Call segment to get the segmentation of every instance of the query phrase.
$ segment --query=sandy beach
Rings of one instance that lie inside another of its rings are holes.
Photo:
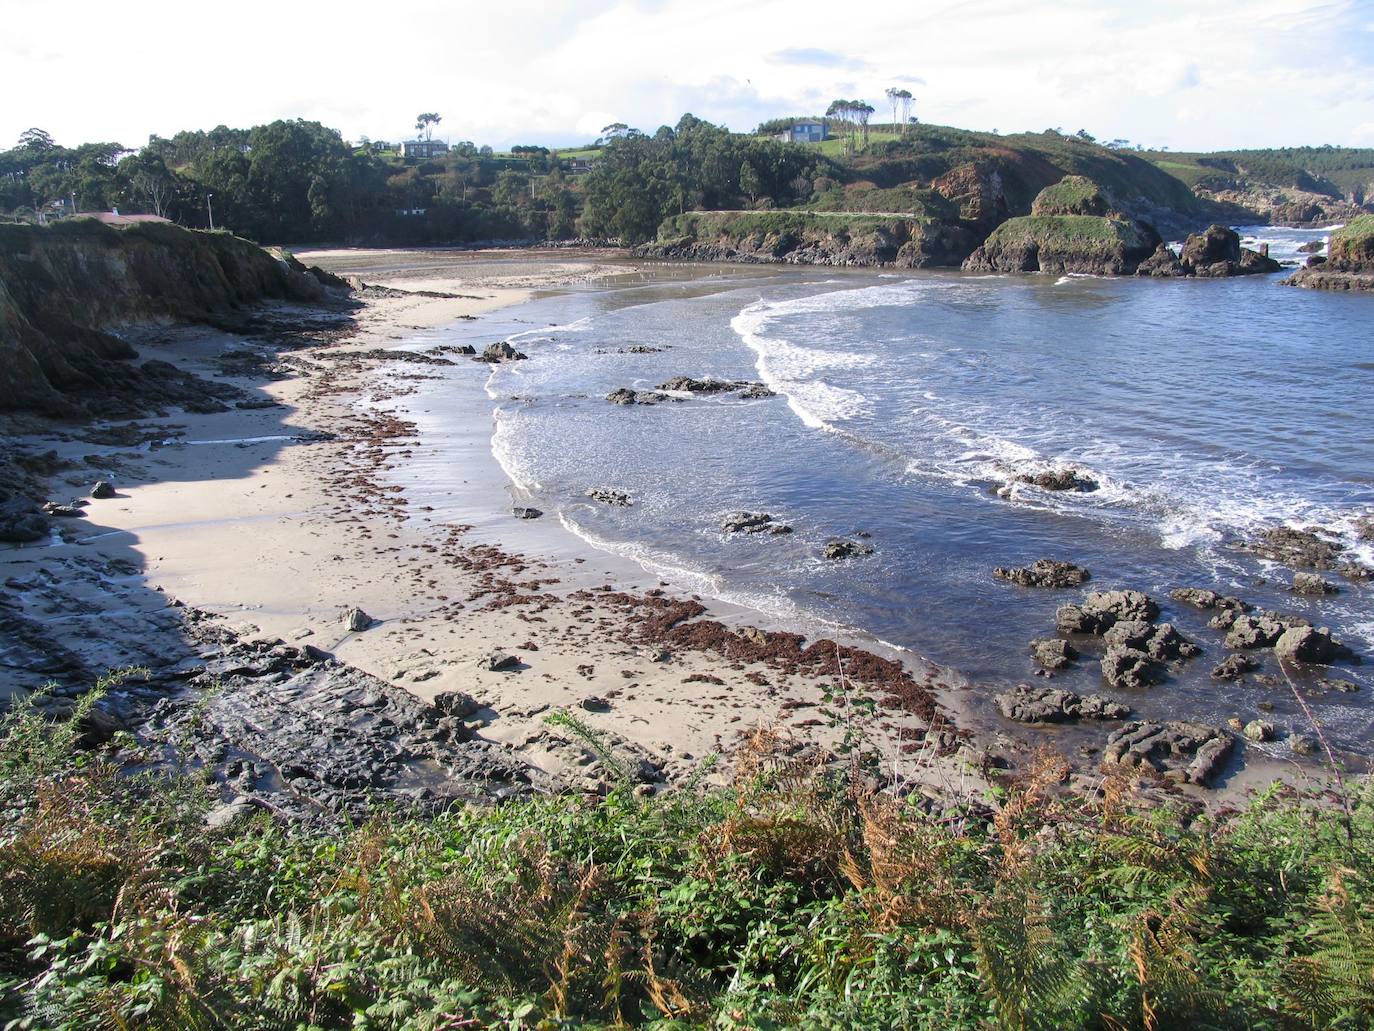
[[[669,782],[696,775],[761,728],[832,748],[859,737],[886,757],[887,774],[963,794],[981,788],[981,752],[960,743],[955,727],[958,678],[915,660],[904,665],[843,643],[804,641],[744,610],[674,595],[636,565],[593,551],[558,526],[515,519],[509,485],[490,452],[490,408],[463,413],[461,439],[424,440],[406,398],[437,362],[471,363],[471,358],[406,349],[416,331],[487,316],[541,291],[635,272],[633,263],[587,256],[342,252],[302,253],[302,259],[366,281],[361,304],[318,346],[277,353],[273,343],[200,328],[140,328],[133,337],[142,359],[162,359],[254,392],[253,405],[204,416],[175,412],[121,429],[30,434],[23,442],[83,467],[54,488],[80,494],[96,477],[113,483],[117,496],[93,502],[49,543],[0,550],[0,579],[26,588],[23,609],[91,669],[158,664],[176,656],[179,626],[168,614],[183,606],[206,612],[240,638],[310,646],[429,701],[451,691],[472,696],[470,722],[481,739],[497,743],[566,784],[597,787],[580,773],[592,757],[578,738],[547,720],[564,711],[626,752],[652,762]],[[464,467],[465,496],[453,501],[471,517],[439,520],[390,474],[435,446]],[[366,630],[349,630],[344,619],[356,607],[375,622]],[[479,383],[487,367],[472,363],[471,376]]]

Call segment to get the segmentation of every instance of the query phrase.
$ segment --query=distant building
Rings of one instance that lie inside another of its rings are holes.
[[[427,208],[414,207],[416,208],[405,208],[395,209],[395,214],[399,217],[422,217],[426,215]]]
[[[775,139],[782,142],[803,143],[819,143],[829,138],[827,127],[823,121],[809,120],[795,122],[790,128],[774,135]]]
[[[442,141],[432,140],[411,140],[400,143],[401,157],[406,158],[413,158],[423,160],[431,159],[447,154],[450,145]]]
[[[576,175],[589,173],[593,167],[593,163],[590,159],[584,158],[573,158],[568,160],[568,170],[570,174]]]

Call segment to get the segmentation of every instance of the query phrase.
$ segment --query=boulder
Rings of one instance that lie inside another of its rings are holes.
[[[90,493],[90,497],[98,500],[110,499],[116,497],[117,493],[113,485],[106,481],[97,481],[92,488]]]
[[[1108,621],[1106,625],[1122,620],[1139,620],[1153,622],[1159,614],[1158,605],[1144,593],[1132,590],[1114,590],[1089,593],[1083,604],[1084,611],[1099,616]]]
[[[1031,656],[1037,664],[1046,669],[1057,670],[1065,668],[1079,657],[1079,653],[1068,642],[1058,638],[1032,640],[1030,647]]]
[[[359,607],[352,607],[346,613],[343,620],[346,627],[350,632],[359,632],[367,630],[378,622]]]
[[[1100,486],[1096,480],[1069,468],[1031,474],[1024,474],[1017,477],[1018,482],[1030,484],[1046,490],[1060,492],[1095,492]]]
[[[500,363],[521,360],[526,360],[528,356],[520,352],[504,340],[487,346],[482,354],[474,360],[490,363]]]
[[[37,503],[25,497],[12,496],[0,501],[0,542],[13,543],[28,543],[44,539],[48,534],[49,521]]]
[[[636,392],[627,388],[618,388],[607,395],[606,400],[614,404],[627,405],[635,404],[637,395]]]
[[[525,520],[536,519],[542,517],[543,512],[537,508],[516,506],[512,509],[512,513],[515,518]]]
[[[1339,587],[1315,573],[1298,572],[1294,575],[1291,590],[1296,593],[1312,596],[1320,596],[1331,595],[1339,593]]]
[[[1136,275],[1144,277],[1167,278],[1181,277],[1188,275],[1188,270],[1178,255],[1164,243],[1160,243],[1152,255],[1140,263],[1136,270]]]
[[[1190,235],[1185,242],[1182,252],[1182,260],[1195,268],[1201,268],[1224,262],[1239,262],[1241,248],[1238,234],[1225,225],[1213,224],[1201,233]]]
[[[1284,526],[1265,530],[1249,541],[1242,543],[1239,548],[1263,558],[1292,567],[1304,567],[1321,570],[1331,569],[1337,566],[1346,547],[1339,541],[1331,539],[1320,527],[1298,528]]]
[[[1315,735],[1307,734],[1293,734],[1288,738],[1290,750],[1297,755],[1308,756],[1316,755],[1320,748],[1320,741]]]
[[[593,500],[609,505],[619,507],[629,507],[633,502],[627,493],[607,488],[590,488],[585,491],[585,496]]]
[[[867,555],[874,551],[872,546],[862,542],[843,538],[832,538],[825,543],[823,551],[823,557],[830,560],[837,560]]]
[[[1185,660],[1201,655],[1202,649],[1183,635],[1170,623],[1163,623],[1156,626],[1146,645],[1145,651],[1153,658],[1160,661]]]
[[[1248,650],[1273,646],[1287,628],[1283,623],[1269,615],[1261,613],[1256,615],[1244,614],[1237,616],[1231,624],[1225,640],[1227,647]]]
[[[652,405],[670,399],[668,395],[657,391],[636,391],[625,388],[620,388],[607,395],[606,400],[614,404],[625,405]]]
[[[514,670],[521,665],[519,658],[513,655],[498,649],[490,651],[479,658],[478,664],[481,669],[494,672]]]
[[[656,389],[662,391],[673,391],[689,393],[715,394],[747,388],[754,385],[746,381],[733,381],[710,379],[697,379],[686,376],[676,376],[658,385]]]
[[[1090,579],[1090,573],[1087,569],[1072,563],[1046,559],[1038,559],[1029,566],[1009,568],[999,567],[994,569],[994,576],[1021,586],[1041,588],[1066,588],[1079,585]]]
[[[1125,719],[1130,713],[1130,707],[1116,701],[1096,694],[1083,697],[1071,691],[1045,686],[1020,685],[1012,691],[997,696],[995,703],[998,710],[1004,717],[1023,723],[1059,723],[1085,719]]]
[[[1273,740],[1276,735],[1276,728],[1272,722],[1257,719],[1245,724],[1242,732],[1247,739],[1256,742],[1264,742]]]
[[[473,715],[482,707],[471,695],[461,691],[441,692],[434,696],[433,706],[445,715],[460,719],[466,719]]]
[[[740,392],[739,397],[746,399],[761,399],[770,398],[776,396],[776,392],[770,389],[761,383],[754,383],[749,386]]]
[[[1146,652],[1121,645],[1110,645],[1101,660],[1102,674],[1107,683],[1113,687],[1139,689],[1148,687],[1159,681],[1159,671],[1153,659]]]
[[[1275,654],[1281,660],[1312,664],[1330,664],[1337,661],[1354,658],[1353,652],[1331,636],[1326,628],[1315,628],[1309,625],[1301,625],[1285,629],[1274,643]]]
[[[767,513],[741,512],[730,513],[722,521],[721,528],[724,533],[746,533],[750,534],[765,533],[780,535],[793,533],[792,527],[774,521],[774,517]]]
[[[1099,634],[1103,632],[1111,625],[1111,621],[1104,621],[1099,615],[1087,612],[1082,605],[1067,604],[1059,607],[1056,611],[1056,629],[1062,633]]]
[[[1250,611],[1250,606],[1237,597],[1221,595],[1212,590],[1197,588],[1178,588],[1170,592],[1170,597],[1176,601],[1203,610],[1220,610],[1240,613]]]
[[[1262,665],[1249,655],[1238,653],[1233,653],[1216,665],[1211,672],[1211,677],[1218,680],[1233,681],[1241,679],[1245,673],[1260,669]]]
[[[1134,721],[1109,734],[1103,757],[1104,764],[1153,770],[1169,780],[1206,786],[1219,771],[1233,749],[1233,740],[1226,731],[1204,724],[1180,721],[1159,722],[1149,721]]]

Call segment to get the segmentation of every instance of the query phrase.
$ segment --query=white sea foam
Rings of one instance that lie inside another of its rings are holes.
[[[534,493],[542,490],[542,485],[528,470],[519,452],[513,417],[498,407],[494,412],[496,426],[493,432],[491,447],[493,456],[505,474],[518,489],[528,493]]]

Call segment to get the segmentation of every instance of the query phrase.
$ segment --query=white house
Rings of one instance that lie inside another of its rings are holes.
[[[450,146],[443,141],[431,140],[411,140],[400,143],[401,154],[402,158],[414,158],[424,160],[436,158],[448,152]]]
[[[797,121],[788,129],[774,135],[774,138],[782,142],[805,143],[817,143],[829,138],[826,124],[822,121],[816,120]]]

